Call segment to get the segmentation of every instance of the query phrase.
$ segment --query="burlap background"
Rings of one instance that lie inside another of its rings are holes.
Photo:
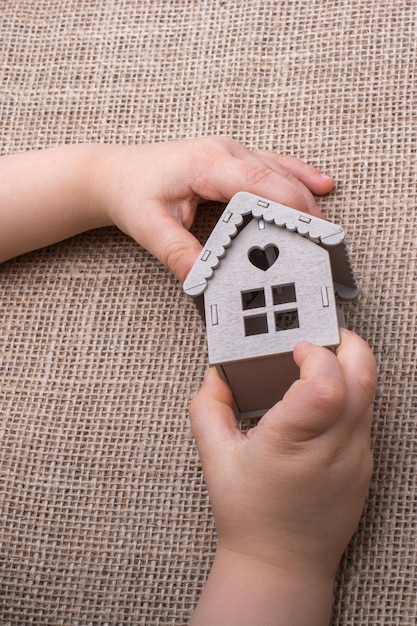
[[[413,0],[213,0],[37,0],[1,1],[0,144],[3,153],[69,142],[143,142],[227,132],[246,144],[298,155],[336,176],[336,190],[319,202],[328,217],[346,226],[353,264],[363,292],[358,302],[343,307],[350,327],[368,339],[378,358],[380,378],[374,425],[375,474],[366,512],[339,570],[333,624],[417,624],[416,517],[417,477],[415,373],[417,289],[414,215],[417,199],[415,160],[416,140],[417,2]],[[7,263],[0,268],[1,338],[0,447],[0,624],[164,625],[186,623],[208,573],[217,540],[186,409],[202,378],[206,362],[205,334],[200,320],[175,279],[156,261],[114,228],[84,235]],[[194,230],[205,240],[219,211],[212,206],[199,214]]]

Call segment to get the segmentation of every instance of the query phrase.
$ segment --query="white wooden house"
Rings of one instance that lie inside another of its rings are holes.
[[[305,340],[327,347],[334,347],[340,342],[338,314],[336,307],[335,294],[345,299],[355,298],[359,291],[353,275],[345,244],[345,232],[340,226],[242,191],[234,196],[223,213],[184,283],[184,291],[194,298],[206,322],[210,366],[214,365],[233,390],[237,414],[242,417],[260,416],[280,399],[299,373],[292,357],[292,351],[298,341]]]

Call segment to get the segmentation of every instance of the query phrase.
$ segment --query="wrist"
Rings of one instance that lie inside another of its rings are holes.
[[[324,568],[290,559],[284,554],[281,563],[257,558],[251,555],[226,548],[220,545],[217,550],[211,573],[191,624],[201,626],[215,622],[218,626],[250,625],[261,624],[265,625],[322,626],[330,622],[333,594],[334,576]]]
[[[129,232],[123,207],[128,206],[137,210],[137,206],[132,204],[131,197],[133,185],[137,185],[137,181],[131,179],[131,175],[126,172],[126,164],[134,157],[137,147],[132,146],[109,144],[91,144],[91,151],[89,167],[89,193],[91,200],[91,209],[93,218],[99,226],[106,226],[115,225],[124,232]]]
[[[295,591],[298,595],[302,589],[316,590],[321,593],[328,593],[332,597],[335,578],[335,574],[321,564],[299,558],[291,553],[283,552],[280,558],[275,555],[273,559],[263,557],[259,558],[244,551],[237,551],[218,546],[215,558],[225,570],[237,572],[242,576],[263,581],[266,587],[285,589],[289,592]]]
[[[115,224],[109,214],[107,196],[108,195],[107,188],[111,179],[111,167],[109,167],[108,162],[113,152],[116,147],[111,145],[91,143],[93,144],[83,144],[76,146],[80,151],[80,179],[84,181],[86,204],[85,203],[87,213],[93,228],[98,228]]]

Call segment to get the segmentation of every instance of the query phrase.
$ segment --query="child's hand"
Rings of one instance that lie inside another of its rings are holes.
[[[293,157],[286,157],[263,151],[250,151],[232,139],[223,136],[154,144],[134,145],[77,144],[2,156],[0,162],[0,262],[24,253],[59,241],[84,231],[112,224],[116,225],[164,263],[183,282],[203,246],[187,231],[192,224],[198,203],[204,200],[227,201],[238,191],[248,191],[316,215],[320,214],[311,192],[319,194],[331,191],[333,180],[320,174],[318,170]]]
[[[281,402],[275,405],[246,436],[238,430],[231,406],[231,393],[226,384],[211,369],[190,408],[191,421],[203,465],[219,538],[213,577],[230,586],[232,596],[234,585],[240,585],[238,596],[251,596],[254,587],[246,589],[244,571],[246,567],[250,579],[258,579],[262,594],[267,595],[267,588],[271,587],[271,595],[280,605],[274,609],[281,618],[241,623],[324,624],[330,610],[333,580],[341,557],[359,521],[367,493],[373,465],[370,449],[371,408],[376,387],[376,366],[369,347],[354,333],[342,330],[342,340],[336,355],[326,349],[302,343],[295,348],[294,357],[301,369],[300,379],[293,384]],[[209,609],[203,594],[202,611],[197,610],[196,615],[205,615]],[[246,600],[241,598],[241,612],[251,614]],[[217,624],[235,624],[230,614],[225,621],[212,621]],[[227,583],[227,570],[235,571],[233,583]],[[290,585],[283,599],[280,594],[286,583]],[[203,618],[195,623],[206,623]],[[275,576],[278,588],[272,582]],[[322,601],[323,611],[318,613]]]
[[[270,152],[257,150],[251,151],[229,137],[208,137],[181,141],[134,146],[101,146],[97,154],[97,171],[96,186],[100,206],[105,213],[105,220],[116,225],[163,262],[180,280],[184,280],[201,250],[201,245],[188,231],[192,224],[197,206],[202,200],[227,201],[238,191],[248,191],[316,215],[321,215],[311,192],[319,194],[327,193],[333,186],[333,180],[320,174],[318,170],[293,157],[280,156]]]

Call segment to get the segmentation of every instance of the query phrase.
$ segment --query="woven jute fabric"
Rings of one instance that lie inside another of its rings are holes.
[[[249,147],[267,148],[301,157],[336,177],[335,191],[318,202],[327,217],[345,226],[354,270],[361,287],[360,299],[343,307],[348,326],[369,341],[378,361],[379,379],[373,434],[375,469],[366,511],[340,566],[334,598],[333,625],[411,625],[417,623],[417,444],[416,355],[417,265],[415,211],[417,204],[416,153],[417,2],[413,0],[232,0],[205,2],[198,0],[3,0],[0,4],[0,144],[2,154],[72,142],[144,142],[222,133],[231,135]],[[114,227],[87,233],[0,266],[0,623],[7,625],[162,625],[187,623],[209,572],[217,537],[197,452],[189,427],[188,405],[202,381],[207,359],[204,326],[180,285],[162,265]],[[218,217],[219,206],[201,207],[193,230],[203,243]]]

